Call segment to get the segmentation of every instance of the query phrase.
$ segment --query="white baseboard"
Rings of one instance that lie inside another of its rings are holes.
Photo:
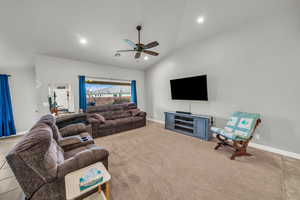
[[[289,157],[293,158],[298,159],[300,160],[300,154],[299,154],[292,152],[284,150],[279,149],[272,147],[268,146],[255,143],[249,143],[249,146],[254,148],[270,152],[278,154]]]
[[[162,124],[165,124],[165,121],[153,119],[154,118],[147,118],[147,120],[155,122]]]
[[[249,146],[254,148],[270,152],[285,156],[293,158],[298,159],[300,160],[300,154],[283,150],[268,146],[255,143],[249,143]],[[161,120],[157,120],[152,118],[147,118],[147,120],[155,122],[162,124],[165,124],[165,122]]]
[[[0,137],[0,141],[2,139],[6,139],[10,138],[19,137],[24,135],[29,131],[22,131],[24,132],[19,132],[14,135],[8,136],[6,136]]]

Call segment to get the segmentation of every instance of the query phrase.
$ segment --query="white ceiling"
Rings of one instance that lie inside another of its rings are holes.
[[[130,67],[144,69],[161,59],[173,50],[210,36],[236,27],[242,24],[254,21],[262,17],[276,15],[280,12],[296,7],[298,0],[149,0],[42,0],[0,0],[0,66],[31,66],[33,54],[42,54],[91,62],[101,64],[108,64],[123,67]],[[136,41],[137,35],[135,28],[139,24],[143,24],[142,38],[143,44],[156,40],[161,44],[153,50],[160,52],[160,56],[156,57],[150,56],[148,62],[141,59],[135,61],[133,53],[123,53],[121,57],[114,57],[115,50],[130,48],[122,39],[128,39]],[[83,46],[78,43],[79,35],[88,39],[88,45]],[[205,21],[203,25],[196,24],[196,18],[201,15],[205,16]]]

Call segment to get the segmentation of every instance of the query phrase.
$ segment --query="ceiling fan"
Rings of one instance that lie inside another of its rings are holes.
[[[152,51],[151,51],[147,49],[153,48],[159,45],[160,44],[156,41],[151,42],[145,45],[140,41],[140,31],[142,30],[142,26],[140,25],[139,24],[136,28],[138,32],[138,41],[139,42],[135,43],[127,39],[123,40],[132,47],[134,48],[131,50],[118,50],[116,51],[119,56],[121,52],[136,52],[135,57],[134,55],[135,59],[136,59],[140,58],[142,53],[143,53],[154,56],[158,56],[159,54],[159,53]]]

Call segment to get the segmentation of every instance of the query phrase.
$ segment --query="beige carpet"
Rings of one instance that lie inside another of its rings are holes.
[[[162,126],[155,123],[150,123],[146,127],[114,135],[96,139],[97,145],[107,148],[110,152],[109,163],[109,167],[112,177],[112,200],[119,200],[218,200],[222,199],[227,200],[271,200],[300,199],[300,162],[296,160],[288,159],[281,156],[259,150],[251,149],[248,151],[256,156],[251,157],[237,158],[234,162],[229,159],[231,153],[222,149],[217,151],[213,150],[216,142],[208,142],[195,138],[187,136],[163,129]]]

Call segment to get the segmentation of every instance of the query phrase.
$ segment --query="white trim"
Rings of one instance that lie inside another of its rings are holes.
[[[15,135],[20,136],[22,136],[26,134],[26,132],[27,134],[29,130],[21,132],[20,132]]]
[[[293,158],[298,159],[300,160],[300,154],[299,154],[292,152],[284,150],[279,149],[272,147],[268,146],[255,143],[249,143],[249,146],[254,148],[270,152],[278,154],[289,157]]]
[[[300,154],[284,150],[280,149],[265,145],[258,144],[256,143],[251,143],[253,142],[249,143],[249,146],[258,149],[263,150],[265,151],[274,153],[285,156],[300,160]],[[162,124],[165,124],[165,122],[161,120],[157,120],[152,118],[147,118],[147,120],[155,122]]]
[[[165,124],[165,121],[153,119],[154,118],[147,118],[147,120],[154,122],[160,123],[161,124]]]
[[[24,132],[20,132],[14,135],[8,136],[6,136],[0,137],[0,140],[5,139],[11,138],[18,137],[25,135],[28,131],[22,131]]]

